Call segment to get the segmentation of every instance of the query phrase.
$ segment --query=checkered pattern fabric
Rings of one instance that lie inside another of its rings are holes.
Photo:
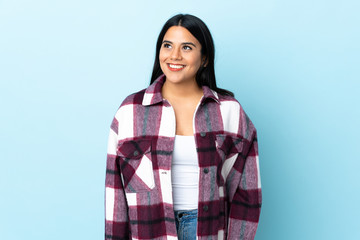
[[[176,129],[174,111],[169,102],[162,98],[161,89],[166,77],[162,75],[148,88],[127,97],[120,106],[112,122],[109,137],[108,146],[105,187],[105,239],[109,240],[130,239],[177,239],[173,207],[171,176],[171,163]],[[197,239],[254,239],[259,219],[261,203],[261,190],[256,129],[239,104],[233,97],[221,95],[207,87],[203,87],[203,96],[195,112],[194,123],[194,134],[197,150],[200,170],[199,181]]]

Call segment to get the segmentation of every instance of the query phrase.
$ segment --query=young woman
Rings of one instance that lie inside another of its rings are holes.
[[[261,202],[261,191],[259,171],[257,136],[255,127],[231,92],[217,87],[214,70],[214,45],[210,32],[204,23],[196,16],[179,14],[169,19],[162,29],[157,41],[155,62],[150,87],[127,97],[120,106],[112,122],[109,136],[107,162],[105,197],[105,239],[254,239],[259,218]]]

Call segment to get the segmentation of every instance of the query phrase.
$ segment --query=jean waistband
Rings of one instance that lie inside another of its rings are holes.
[[[192,210],[178,210],[174,211],[175,217],[177,218],[181,218],[187,216],[197,216],[198,214],[198,210],[196,209]]]

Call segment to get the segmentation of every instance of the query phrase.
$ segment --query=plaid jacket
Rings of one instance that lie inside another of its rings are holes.
[[[165,79],[163,74],[148,88],[127,97],[120,106],[112,122],[109,136],[108,147],[105,186],[105,239],[177,239],[177,235],[173,209],[171,174],[171,162],[176,128],[174,111],[169,102],[162,98],[161,89]],[[261,204],[261,192],[256,129],[243,110],[240,104],[232,97],[220,95],[207,87],[203,87],[203,96],[195,112],[193,123],[200,170],[199,177],[199,191],[197,239],[254,239],[258,223]]]

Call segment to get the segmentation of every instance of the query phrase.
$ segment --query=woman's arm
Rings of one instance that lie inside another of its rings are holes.
[[[228,227],[228,239],[253,240],[255,236],[259,219],[261,205],[262,201],[260,175],[259,171],[258,148],[256,129],[254,128],[250,142],[247,143],[249,147],[245,156],[239,153],[233,167],[235,171],[239,174],[240,180],[235,183],[229,183],[232,184],[237,184],[235,193],[230,203]]]
[[[108,141],[107,161],[106,166],[105,193],[105,240],[120,239],[130,239],[129,235],[129,227],[128,214],[125,194],[121,178],[118,159],[117,154],[117,149],[118,141],[117,137],[118,133],[118,122],[115,116],[113,121],[111,125]]]

